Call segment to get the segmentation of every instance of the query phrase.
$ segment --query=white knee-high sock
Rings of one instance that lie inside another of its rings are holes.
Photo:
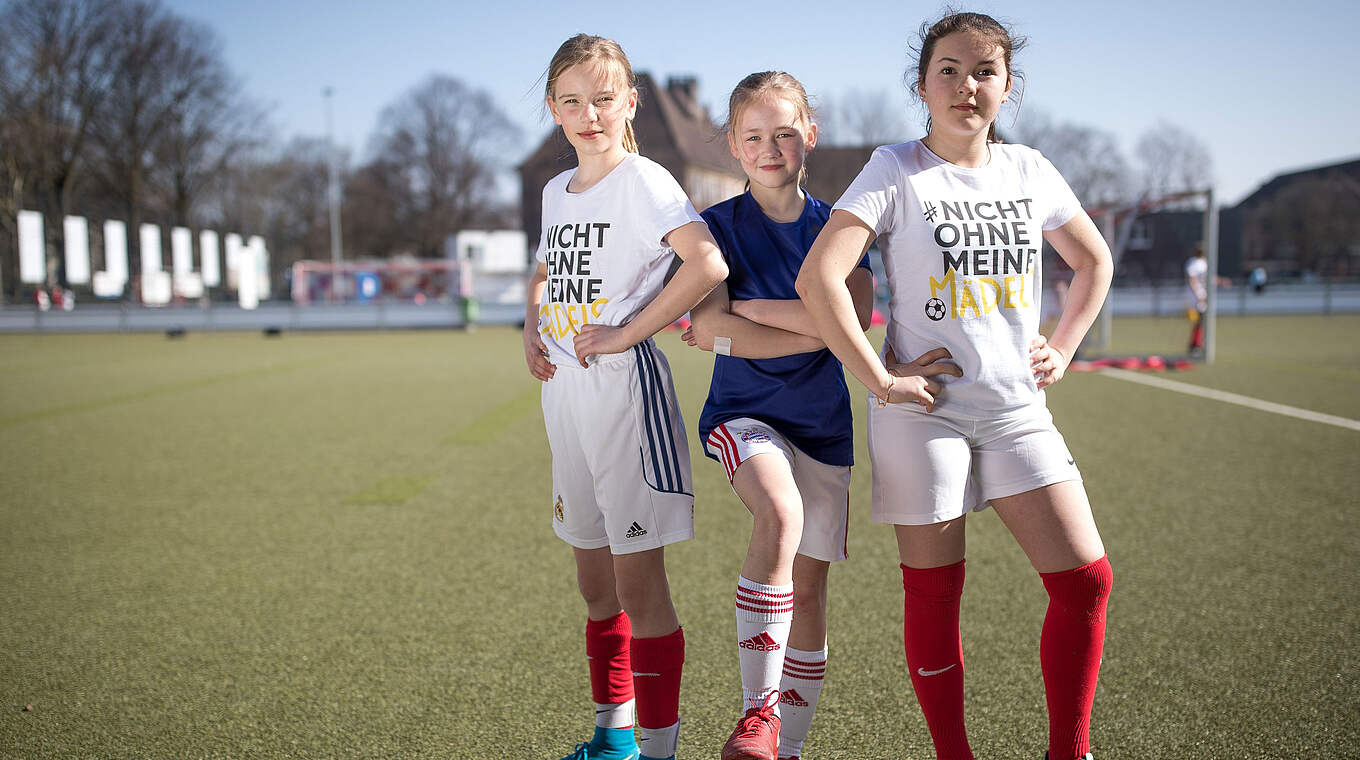
[[[739,575],[735,601],[739,654],[743,693],[743,710],[761,706],[779,686],[793,613],[793,584],[775,586],[760,584]]]
[[[821,694],[827,661],[827,648],[811,651],[786,648],[780,690],[781,725],[778,756],[784,758],[801,756],[803,743],[808,733]]]

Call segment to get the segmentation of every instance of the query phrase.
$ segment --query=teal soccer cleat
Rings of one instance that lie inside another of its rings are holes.
[[[604,728],[596,726],[591,742],[580,744],[562,760],[639,760],[639,751],[632,728]]]

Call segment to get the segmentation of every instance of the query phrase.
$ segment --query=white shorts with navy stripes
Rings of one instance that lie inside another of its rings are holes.
[[[556,534],[571,546],[584,549],[609,547],[614,555],[650,550],[694,536],[692,475],[686,436],[666,358],[650,339],[624,352],[594,357],[589,369],[558,364],[554,377],[542,385],[542,406],[552,457],[553,487],[553,524]]]
[[[1042,403],[998,418],[978,420],[953,417],[938,410],[931,414],[905,403],[879,406],[875,397],[868,397],[868,439],[873,472],[872,521],[900,525],[926,525],[948,521],[988,507],[988,500],[1015,495],[1059,482],[1081,480],[1080,472],[1048,409]]]
[[[715,455],[723,465],[730,483],[741,464],[757,454],[774,453],[781,455],[790,468],[803,503],[803,531],[797,553],[827,562],[846,560],[847,550],[850,467],[825,464],[811,457],[794,445],[773,427],[752,418],[737,418],[716,426],[705,443],[707,451]]]

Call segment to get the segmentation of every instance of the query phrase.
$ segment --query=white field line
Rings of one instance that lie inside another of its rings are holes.
[[[1207,388],[1132,371],[1113,368],[1107,368],[1100,371],[1102,375],[1164,389],[1238,405],[1250,408],[1353,430],[1360,431],[1360,421],[1289,406],[1237,394]]]

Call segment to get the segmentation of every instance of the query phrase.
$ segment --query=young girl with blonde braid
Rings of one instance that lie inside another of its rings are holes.
[[[827,665],[826,596],[829,565],[846,557],[848,492],[853,451],[849,397],[841,366],[819,338],[792,285],[806,252],[826,221],[830,208],[801,189],[805,156],[817,144],[818,132],[804,87],[786,72],[760,72],[744,78],[729,97],[728,145],[749,179],[747,191],[702,212],[730,267],[729,277],[692,312],[693,327],[684,336],[690,344],[716,353],[712,381],[698,429],[708,455],[721,463],[734,490],[753,516],[752,534],[736,587],[737,649],[741,673],[744,714],[721,752],[722,760],[771,760],[799,756],[819,698]],[[844,279],[860,326],[868,325],[873,281],[865,256]]]
[[[568,39],[554,55],[547,75],[546,104],[577,156],[578,166],[555,177],[544,187],[539,266],[531,277],[523,341],[530,374],[543,382],[542,405],[552,457],[554,531],[574,550],[579,588],[587,606],[586,647],[596,719],[595,734],[563,760],[661,760],[675,757],[679,727],[678,704],[685,640],[668,590],[663,546],[693,537],[693,491],[686,438],[667,361],[650,337],[703,299],[727,275],[727,268],[705,224],[669,172],[639,154],[631,125],[639,101],[631,66],[617,42],[583,34]],[[683,261],[669,281],[665,279],[673,255]]]

